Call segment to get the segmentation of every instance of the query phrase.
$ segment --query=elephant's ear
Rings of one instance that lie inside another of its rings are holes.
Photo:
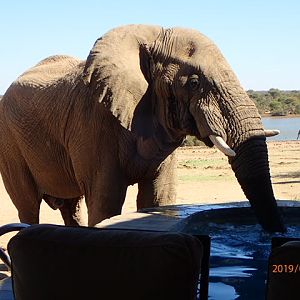
[[[114,116],[117,117],[123,126],[130,128],[135,108],[145,93],[148,87],[147,80],[151,78],[151,70],[149,62],[150,57],[147,49],[146,44],[152,44],[158,36],[162,27],[143,25],[128,25],[111,30],[101,38],[96,41],[86,61],[85,67],[82,74],[82,79],[85,85],[88,86],[91,95],[111,111]]]
[[[154,61],[148,45],[146,44],[141,44],[140,47],[140,55],[139,53],[140,61],[140,67],[143,74],[145,78],[149,84],[152,82],[154,75]]]
[[[91,83],[92,77],[94,73],[98,68],[99,63],[98,56],[98,46],[97,48],[98,43],[100,43],[102,38],[100,38],[95,42],[94,46],[90,52],[90,53],[86,61],[85,67],[82,76],[82,78],[85,84],[87,85]]]

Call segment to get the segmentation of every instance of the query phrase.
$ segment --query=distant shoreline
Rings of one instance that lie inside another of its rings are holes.
[[[269,114],[261,114],[261,117],[266,118],[300,118],[300,114],[291,114],[280,116],[276,116]]]

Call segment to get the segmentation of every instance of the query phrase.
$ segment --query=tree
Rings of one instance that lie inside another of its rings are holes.
[[[272,97],[273,99],[277,98],[280,94],[280,90],[278,89],[271,88],[271,90],[270,88],[268,92]]]
[[[276,100],[275,100],[270,103],[271,114],[275,116],[284,115],[286,114],[286,112],[282,103]]]

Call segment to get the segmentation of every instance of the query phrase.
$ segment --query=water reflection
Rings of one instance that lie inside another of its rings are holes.
[[[219,299],[228,300],[238,299],[239,297],[239,295],[238,295],[233,287],[220,282],[211,282],[209,288],[209,300],[215,300]]]

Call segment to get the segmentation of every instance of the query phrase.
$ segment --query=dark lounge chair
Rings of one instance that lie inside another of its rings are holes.
[[[199,280],[199,275],[201,270],[201,299],[207,299],[208,287],[208,266],[210,241],[207,236],[197,237],[181,233],[125,230],[102,229],[83,227],[69,227],[54,225],[34,225],[22,230],[9,241],[8,248],[11,262],[13,289],[16,300],[100,299],[110,300],[119,299],[173,299],[196,299]]]

